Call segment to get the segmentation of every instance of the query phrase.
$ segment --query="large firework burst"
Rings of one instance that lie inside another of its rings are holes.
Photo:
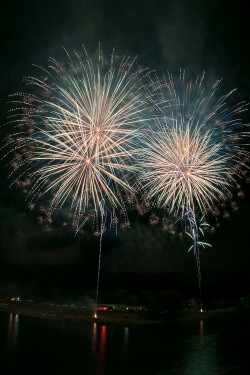
[[[83,215],[91,205],[95,212],[101,214],[104,206],[123,207],[122,195],[132,191],[131,174],[135,169],[134,156],[134,139],[138,137],[140,125],[143,121],[145,106],[144,97],[140,80],[147,72],[135,67],[135,60],[128,57],[119,57],[112,53],[110,60],[104,60],[100,47],[95,58],[90,60],[84,48],[81,55],[75,52],[71,57],[67,52],[66,63],[60,63],[51,58],[49,68],[40,68],[42,73],[40,77],[25,77],[26,84],[33,87],[32,93],[17,93],[11,102],[16,105],[9,117],[17,129],[8,139],[7,146],[10,147],[13,158],[11,163],[18,175],[16,181],[29,187],[28,197],[32,201],[38,195],[51,191],[53,195],[50,204],[51,213],[66,203],[70,205],[76,221],[82,220]],[[29,177],[24,181],[23,174]]]

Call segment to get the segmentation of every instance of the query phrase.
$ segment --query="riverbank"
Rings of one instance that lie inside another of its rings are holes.
[[[86,322],[102,324],[120,324],[124,325],[137,324],[163,324],[172,320],[177,320],[181,321],[199,319],[205,319],[209,317],[222,315],[225,314],[235,314],[243,312],[237,307],[231,307],[219,309],[200,311],[185,311],[173,313],[157,314],[151,314],[148,312],[142,311],[136,312],[132,311],[99,311],[96,318],[94,310],[83,308],[72,308],[62,305],[55,305],[47,303],[37,303],[8,301],[0,303],[0,311],[5,312],[39,318],[46,319]]]
[[[116,311],[99,311],[96,317],[94,309],[78,308],[72,308],[61,305],[55,305],[47,303],[12,302],[12,301],[0,303],[0,311],[16,314],[46,319],[61,320],[76,321],[95,322],[105,324],[111,323],[114,324],[155,324],[164,323],[165,319],[157,319],[147,316],[144,312]]]

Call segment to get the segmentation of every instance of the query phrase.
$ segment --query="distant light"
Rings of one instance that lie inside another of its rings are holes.
[[[95,318],[97,318],[97,314],[95,312],[94,317]]]
[[[200,310],[201,314],[203,311],[202,307]]]

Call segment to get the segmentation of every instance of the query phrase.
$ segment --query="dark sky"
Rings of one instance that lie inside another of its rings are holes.
[[[244,1],[186,0],[128,0],[124,2],[111,0],[64,0],[24,1],[10,0],[1,6],[1,61],[1,112],[1,124],[6,123],[8,95],[23,89],[22,77],[30,73],[32,64],[46,65],[49,55],[59,60],[63,54],[61,46],[69,50],[78,49],[83,43],[89,51],[94,51],[100,41],[104,52],[110,53],[114,46],[119,53],[138,57],[138,63],[161,74],[168,71],[175,73],[182,67],[192,74],[200,74],[205,70],[208,78],[214,80],[223,78],[222,89],[226,92],[236,87],[235,101],[250,100],[249,45],[248,13]],[[95,288],[97,267],[98,241],[91,232],[77,237],[59,227],[51,234],[45,234],[37,222],[27,209],[24,195],[14,188],[9,188],[8,168],[2,160],[1,164],[0,233],[0,293],[33,293],[37,290],[86,290]],[[187,294],[198,293],[197,273],[194,258],[185,245],[145,223],[136,223],[129,232],[118,231],[118,237],[110,233],[104,235],[101,281],[103,288],[151,289],[178,289]],[[249,189],[247,184],[243,184],[245,198],[238,201],[239,211],[233,212],[228,219],[222,219],[216,233],[208,238],[213,247],[201,253],[202,281],[205,294],[250,294],[249,245]],[[1,131],[2,138],[7,130],[5,126]],[[244,119],[249,122],[249,112]]]

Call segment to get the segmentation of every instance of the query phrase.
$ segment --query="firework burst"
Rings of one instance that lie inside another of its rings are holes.
[[[13,96],[12,102],[15,106],[10,115],[10,123],[17,129],[7,139],[7,153],[13,156],[10,164],[17,177],[14,182],[24,190],[29,201],[29,207],[33,209],[37,199],[50,192],[52,196],[48,209],[39,214],[39,222],[45,222],[46,231],[50,230],[51,218],[54,212],[66,206],[72,215],[73,229],[77,234],[91,217],[98,223],[97,233],[100,238],[97,277],[96,300],[96,315],[98,308],[98,301],[102,248],[102,238],[106,228],[107,217],[110,213],[110,225],[117,226],[116,208],[122,211],[127,226],[125,203],[128,194],[133,194],[132,177],[136,169],[135,158],[135,142],[139,136],[141,126],[145,119],[145,97],[142,81],[147,72],[140,68],[135,68],[135,60],[128,57],[119,58],[113,53],[109,61],[104,58],[100,47],[95,58],[90,60],[84,47],[82,56],[75,52],[71,57],[66,50],[67,55],[66,64],[51,59],[48,68],[39,68],[43,75],[39,77],[25,77],[25,82],[33,89],[32,93],[18,93]]]
[[[159,97],[154,103],[155,113],[152,125],[145,133],[143,140],[144,151],[140,160],[141,168],[141,184],[148,197],[155,207],[166,210],[169,214],[175,217],[174,222],[181,221],[185,223],[185,231],[192,240],[194,252],[197,264],[200,290],[201,290],[201,280],[199,246],[211,246],[198,238],[204,233],[199,229],[200,218],[212,211],[215,203],[225,200],[225,197],[232,196],[231,190],[239,185],[238,180],[244,176],[247,169],[248,154],[243,143],[245,137],[250,134],[246,131],[246,124],[243,124],[239,117],[241,113],[246,110],[246,103],[240,103],[231,108],[227,108],[227,101],[234,90],[224,96],[217,98],[220,80],[209,88],[204,85],[204,75],[193,82],[185,83],[185,73],[180,72],[180,83],[176,85],[173,79],[170,75],[161,82],[157,81],[153,87],[154,91],[159,93]]]
[[[215,201],[223,200],[226,194],[231,194],[232,187],[237,185],[238,177],[243,177],[243,169],[247,168],[243,159],[249,156],[241,142],[248,133],[243,130],[244,126],[238,117],[242,111],[246,110],[246,103],[241,103],[230,109],[226,108],[226,99],[231,95],[233,91],[226,95],[216,99],[216,94],[219,87],[219,80],[207,91],[203,85],[204,76],[192,83],[185,84],[185,76],[183,72],[180,77],[179,94],[170,75],[160,87],[160,99],[156,107],[156,114],[153,124],[144,136],[144,152],[141,161],[142,168],[141,181],[150,199],[154,200],[156,206],[166,209],[175,216],[182,216],[186,212],[191,211],[202,215],[212,209]]]
[[[124,210],[123,196],[133,191],[131,177],[136,168],[134,161],[135,150],[134,141],[139,135],[140,126],[144,120],[145,103],[142,85],[138,83],[147,72],[135,66],[135,60],[128,57],[117,58],[113,53],[109,61],[105,60],[99,47],[96,58],[90,59],[84,48],[82,56],[75,52],[72,57],[67,53],[66,65],[51,59],[48,69],[40,68],[42,74],[41,78],[25,77],[25,82],[34,89],[32,93],[18,93],[13,96],[12,102],[15,106],[10,115],[10,122],[14,123],[16,130],[8,139],[7,144],[13,156],[11,164],[18,177],[15,181],[18,185],[27,184],[27,198],[32,202],[39,196],[51,191],[50,209],[51,213],[65,205],[69,205],[74,217],[74,222],[80,223],[87,210],[91,207],[97,214],[102,215],[104,205],[108,207],[117,207]]]

